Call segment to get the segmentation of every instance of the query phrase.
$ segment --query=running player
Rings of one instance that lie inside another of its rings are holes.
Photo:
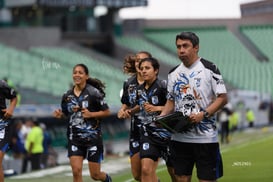
[[[12,116],[17,103],[17,96],[16,98],[17,93],[10,87],[8,85],[4,80],[0,80],[0,182],[3,182],[4,180],[4,173],[2,165],[3,159],[6,151],[7,151],[9,144],[9,137],[8,139],[9,133],[8,135],[9,129],[9,125],[10,119]],[[10,103],[7,109],[6,100],[6,99],[10,100]]]
[[[159,69],[160,66],[158,62],[155,58],[145,58],[140,61],[139,66],[144,82],[143,84],[139,86],[137,91],[138,95],[138,103],[140,108],[141,130],[140,150],[141,166],[141,182],[157,182],[156,170],[159,158],[162,157],[167,162],[168,170],[173,182],[175,180],[172,166],[169,159],[169,144],[171,133],[165,129],[159,126],[155,123],[150,121],[156,116],[160,114],[163,109],[166,102],[167,86],[166,80],[162,80],[158,79]]]
[[[87,157],[90,175],[92,179],[107,182],[112,182],[111,177],[106,173],[101,171],[101,162],[103,159],[103,145],[101,129],[101,119],[110,115],[110,111],[108,106],[104,99],[105,95],[104,90],[104,86],[99,79],[89,78],[89,72],[87,66],[83,64],[76,64],[73,69],[73,77],[74,85],[72,89],[67,91],[63,96],[60,109],[54,111],[54,117],[59,118],[68,117],[68,127],[67,131],[68,143],[68,157],[69,157],[73,175],[73,182],[82,182],[82,174],[83,160]]]
[[[134,55],[129,55],[125,57],[123,71],[127,74],[132,76],[126,80],[123,85],[123,94],[121,100],[122,105],[117,115],[121,119],[131,118],[130,137],[129,145],[130,155],[131,168],[132,174],[135,180],[140,181],[141,177],[141,166],[139,154],[140,144],[139,146],[140,136],[139,129],[140,125],[140,121],[138,118],[138,113],[132,114],[130,113],[130,109],[137,105],[136,100],[137,94],[136,90],[138,85],[142,84],[143,82],[139,68],[139,64],[140,60],[148,57],[152,57],[150,53],[145,51],[141,51]]]

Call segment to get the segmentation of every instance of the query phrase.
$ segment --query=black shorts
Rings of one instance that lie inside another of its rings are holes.
[[[84,146],[75,144],[73,143],[72,145],[71,141],[68,141],[68,157],[75,156],[81,156],[85,159],[86,158],[89,162],[93,162],[100,163],[103,159],[103,146],[102,142],[94,144],[93,146]]]
[[[150,136],[142,136],[141,139],[140,156],[141,160],[143,158],[149,158],[155,161],[157,161],[160,157],[164,159],[166,163],[167,166],[172,166],[170,158],[169,146],[167,145],[160,145],[155,143],[153,139],[152,141]]]
[[[2,152],[6,152],[8,150],[10,137],[9,134],[9,127],[8,125],[9,121],[5,121],[1,120],[0,123],[0,149]]]
[[[202,180],[215,180],[223,176],[223,169],[222,160],[220,152],[218,143],[184,143],[175,141],[171,141],[170,148],[172,162],[175,172],[175,174],[179,176],[184,175],[188,175],[186,176],[192,175],[192,171],[195,164],[196,165],[197,171],[197,177]]]
[[[132,156],[140,151],[140,120],[135,117],[134,116],[131,120],[130,136],[129,143],[130,156],[132,157]]]

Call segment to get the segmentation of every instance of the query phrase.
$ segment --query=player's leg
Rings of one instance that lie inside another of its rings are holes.
[[[141,160],[141,181],[157,182],[156,169],[157,165],[157,161],[155,161],[149,158],[144,158],[142,159]]]
[[[134,178],[136,181],[140,181],[141,177],[141,163],[140,159],[139,152],[136,153],[130,157],[131,169],[132,174]]]
[[[101,164],[96,162],[88,162],[89,169],[90,175],[93,180],[98,181],[98,180],[101,181],[108,182],[112,182],[112,180],[110,176],[104,172],[101,171]]]
[[[5,152],[4,154],[4,152],[0,150],[0,182],[4,182],[4,173],[2,164]]]
[[[83,161],[86,155],[86,153],[85,148],[83,148],[74,144],[72,144],[69,140],[68,145],[68,156],[70,161],[70,165],[72,170],[73,178],[73,182],[82,182],[82,173]]]
[[[140,136],[138,122],[135,122],[138,120],[134,120],[133,124],[132,122],[131,125],[130,138],[129,143],[130,157],[131,171],[133,176],[136,181],[140,181],[141,179],[141,161],[139,152],[140,150]]]
[[[103,146],[102,141],[100,144],[93,146],[88,147],[87,150],[87,157],[89,170],[90,176],[93,180],[98,181],[108,182],[112,182],[112,180],[110,176],[106,173],[102,171],[101,170],[101,162],[103,159]]]

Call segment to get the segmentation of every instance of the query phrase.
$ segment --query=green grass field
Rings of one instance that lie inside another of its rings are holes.
[[[265,128],[253,130],[249,130],[242,132],[238,132],[233,135],[232,136],[230,144],[221,145],[221,148],[224,165],[224,176],[217,181],[222,182],[260,182],[258,181],[267,182],[272,182],[273,176],[273,128],[271,127],[269,128]],[[72,181],[71,172],[69,166],[65,169],[56,174],[57,169],[52,169],[55,173],[51,175],[49,170],[48,174],[40,175],[44,177],[34,178],[30,174],[23,179],[21,178],[6,178],[5,181],[8,182],[16,181],[17,182],[32,182],[36,181],[43,182],[67,182]],[[131,175],[129,167],[112,175],[113,181],[116,182],[134,182]],[[164,165],[159,165],[157,172],[158,176],[162,182],[169,182],[170,180],[168,174]],[[84,182],[93,181],[88,177],[88,173],[84,177]],[[192,182],[197,182],[195,170],[192,178]],[[115,165],[115,159],[108,159],[105,164],[112,161]],[[129,162],[125,159],[127,167]]]

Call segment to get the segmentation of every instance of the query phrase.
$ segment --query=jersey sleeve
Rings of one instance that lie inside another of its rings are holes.
[[[174,100],[174,93],[173,89],[174,85],[171,74],[168,75],[167,88],[167,94],[166,95],[168,96],[166,96],[168,100]]]
[[[226,87],[225,86],[224,81],[219,69],[214,64],[214,69],[211,69],[212,83],[212,87],[215,94],[217,95],[225,93],[227,93]]]
[[[63,113],[67,116],[69,112],[68,110],[67,103],[66,98],[67,100],[67,94],[65,94],[62,96],[61,105],[61,109]]]
[[[5,81],[1,80],[0,85],[1,91],[5,98],[7,99],[11,99],[15,98],[17,94],[15,90],[9,86],[8,85]]]
[[[168,94],[167,89],[167,81],[165,80],[161,80],[160,84],[161,82],[161,89],[163,93],[163,95],[167,96],[167,92]]]
[[[90,98],[91,99],[91,103],[95,106],[92,108],[96,108],[97,111],[103,110],[102,111],[109,109],[109,107],[102,94],[97,90],[94,95],[93,93]]]
[[[121,103],[124,104],[128,105],[129,107],[130,103],[129,105],[129,101],[128,97],[129,99],[128,92],[128,85],[126,80],[123,84],[123,93],[121,99]]]

